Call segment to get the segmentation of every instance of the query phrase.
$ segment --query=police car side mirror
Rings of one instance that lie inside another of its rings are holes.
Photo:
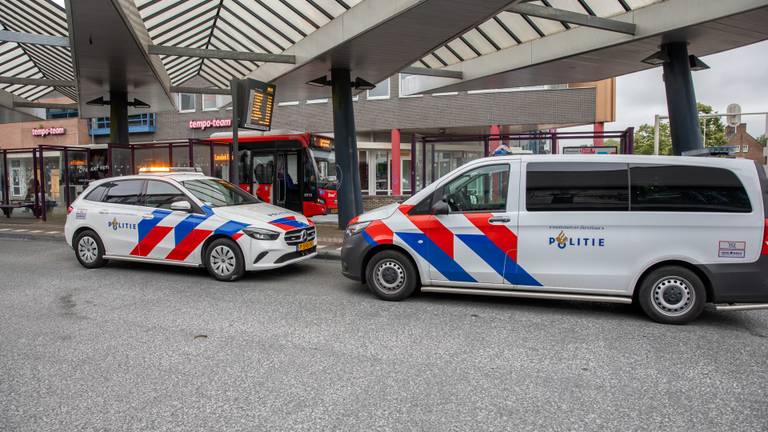
[[[184,200],[179,200],[181,201],[176,201],[171,203],[170,208],[171,210],[176,211],[181,211],[188,212],[192,209],[191,205],[188,201]]]
[[[431,213],[435,215],[446,215],[450,213],[450,207],[445,198],[434,203],[431,208]]]

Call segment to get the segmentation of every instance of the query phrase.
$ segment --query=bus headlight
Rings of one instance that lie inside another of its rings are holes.
[[[250,237],[257,240],[274,240],[278,239],[280,235],[278,232],[266,229],[252,227],[248,227],[244,229],[243,228],[243,232]]]
[[[366,221],[364,222],[360,222],[349,225],[346,230],[345,233],[346,236],[352,236],[361,232],[370,224],[370,221]]]

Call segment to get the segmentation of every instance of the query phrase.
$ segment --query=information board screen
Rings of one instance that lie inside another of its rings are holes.
[[[275,84],[260,83],[248,89],[247,109],[245,113],[245,118],[244,127],[251,129],[263,131],[269,131],[271,127],[274,102],[275,92]]]

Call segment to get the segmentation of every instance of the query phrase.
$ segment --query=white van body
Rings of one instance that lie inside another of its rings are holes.
[[[615,155],[522,156],[490,157],[472,161],[436,181],[404,202],[361,215],[351,223],[342,253],[344,275],[367,282],[366,268],[377,251],[395,249],[413,259],[422,291],[550,298],[590,299],[631,303],[643,277],[663,264],[687,267],[705,284],[707,301],[721,303],[768,302],[768,283],[762,260],[766,214],[764,207],[765,172],[752,161],[740,159]],[[445,198],[455,201],[447,212],[433,209],[436,203]]]

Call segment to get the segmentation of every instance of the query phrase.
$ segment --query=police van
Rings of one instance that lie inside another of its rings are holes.
[[[695,319],[709,302],[720,310],[768,309],[768,211],[766,207],[766,176],[763,167],[744,159],[636,156],[520,156],[489,157],[465,164],[403,202],[368,212],[351,221],[346,231],[342,254],[342,271],[347,277],[365,282],[376,296],[388,300],[403,300],[418,288],[427,292],[628,303],[638,303],[649,317],[661,323],[684,323]]]
[[[277,268],[309,259],[316,255],[316,230],[314,224],[302,215],[261,201],[229,182],[184,169],[143,169],[139,175],[110,178],[92,183],[69,207],[65,228],[66,242],[73,247],[79,263],[88,268],[102,267],[109,260],[122,260],[206,268],[215,279],[231,282],[242,277],[245,271]]]

